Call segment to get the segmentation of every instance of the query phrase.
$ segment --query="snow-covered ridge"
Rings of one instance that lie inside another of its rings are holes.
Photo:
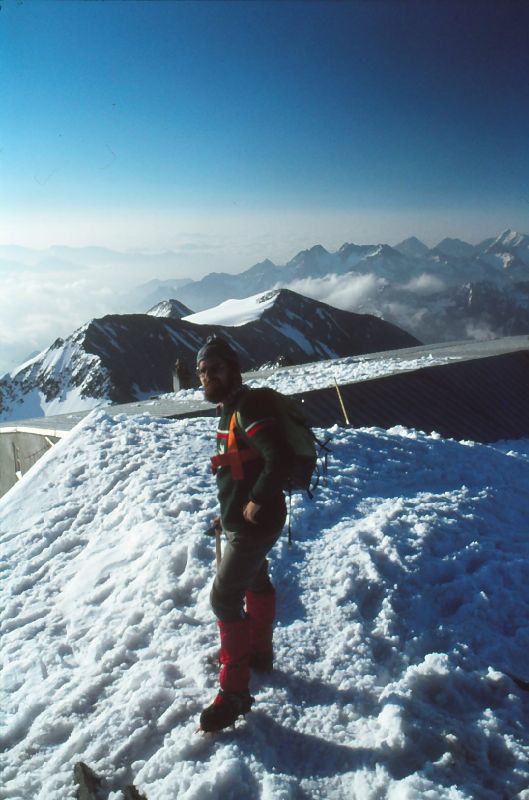
[[[0,419],[4,421],[91,408],[95,405],[131,402],[170,391],[173,384],[173,369],[177,360],[192,370],[197,351],[207,336],[216,332],[227,339],[239,354],[243,370],[254,369],[282,357],[287,364],[416,345],[418,341],[405,332],[377,318],[347,313],[286,290],[261,293],[243,301],[235,301],[185,319],[147,315],[112,315],[92,320],[65,340],[57,340],[51,348],[0,380]]]
[[[72,765],[82,759],[108,779],[108,800],[120,800],[120,787],[132,782],[151,800],[174,798],[249,797],[283,800],[302,795],[319,800],[434,798],[438,800],[467,800],[524,797],[529,782],[528,709],[523,692],[509,675],[526,680],[529,538],[526,497],[529,490],[529,442],[517,442],[493,447],[445,440],[404,429],[333,430],[329,477],[311,502],[294,495],[294,547],[290,551],[284,538],[272,552],[272,573],[279,595],[275,672],[267,678],[251,678],[256,707],[237,728],[212,739],[195,734],[199,711],[215,694],[217,633],[207,600],[213,575],[214,545],[203,533],[218,508],[208,464],[213,445],[215,419],[157,420],[150,417],[112,418],[96,411],[40,461],[0,503],[3,601],[0,611],[2,792],[6,800],[61,800],[73,796]]]
[[[492,248],[500,246],[514,248],[518,248],[522,247],[527,248],[529,245],[529,236],[517,232],[510,229],[506,229],[496,238],[490,247]]]
[[[86,351],[83,347],[88,325],[83,325],[66,340],[58,339],[46,350],[22,364],[11,373],[3,377],[0,384],[0,420],[3,416],[1,408],[8,409],[9,419],[17,420],[83,410],[90,410],[99,405],[108,403],[109,376],[97,355]],[[99,378],[100,394],[96,397],[90,393],[96,374]]]
[[[237,299],[230,299],[212,308],[183,317],[186,321],[198,324],[204,324],[225,325],[238,327],[254,320],[260,319],[265,310],[272,307],[279,292],[277,290],[264,293],[259,293],[247,298]]]

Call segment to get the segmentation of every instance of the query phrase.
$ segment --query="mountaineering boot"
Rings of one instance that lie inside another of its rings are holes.
[[[276,610],[276,595],[274,587],[270,584],[264,592],[246,591],[246,608],[250,623],[250,647],[249,666],[254,670],[260,672],[271,672],[273,668],[273,648],[272,644],[273,626]]]
[[[200,729],[204,732],[216,732],[221,730],[234,724],[238,717],[245,714],[251,710],[254,699],[247,690],[245,692],[237,693],[220,690],[212,704],[203,711],[200,716]]]
[[[200,727],[202,731],[209,732],[218,731],[233,724],[240,715],[249,712],[254,699],[249,693],[248,688],[250,674],[248,662],[250,646],[250,621],[245,618],[235,622],[229,623],[218,621],[221,642],[220,655],[221,668],[219,675],[220,690],[213,703],[202,712],[200,718]]]

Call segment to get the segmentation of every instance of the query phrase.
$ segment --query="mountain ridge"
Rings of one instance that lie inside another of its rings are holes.
[[[340,310],[285,289],[276,293],[272,303],[263,303],[262,315],[240,326],[197,324],[180,318],[158,317],[146,314],[111,315],[91,320],[64,340],[58,339],[45,351],[0,379],[0,420],[17,419],[90,408],[102,403],[125,403],[173,390],[172,373],[176,360],[186,363],[192,372],[197,350],[209,334],[216,333],[226,338],[238,353],[243,370],[256,369],[273,359],[284,358],[286,363],[300,363],[417,345],[419,340],[391,324],[370,315],[362,315]]]
[[[362,245],[346,243],[332,253],[319,244],[300,251],[282,267],[268,260],[261,262],[238,274],[210,273],[199,280],[188,283],[176,293],[176,298],[196,311],[216,306],[230,298],[241,298],[276,288],[290,288],[307,296],[356,313],[368,313],[382,318],[404,329],[422,341],[431,342],[480,337],[488,338],[529,333],[529,236],[508,229],[474,246],[460,239],[446,238],[433,248],[428,248],[414,236],[392,247],[386,244]],[[475,301],[469,314],[470,305],[461,300],[467,286],[475,297],[481,298],[482,308]]]

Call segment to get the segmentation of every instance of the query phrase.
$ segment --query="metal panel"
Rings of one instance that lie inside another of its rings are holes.
[[[529,352],[522,352],[422,369],[340,387],[351,425],[355,427],[389,427],[400,425],[429,432],[435,431],[448,438],[467,439],[484,442],[529,436]],[[308,419],[312,425],[327,426],[335,423],[345,425],[335,388],[319,391],[300,394]]]

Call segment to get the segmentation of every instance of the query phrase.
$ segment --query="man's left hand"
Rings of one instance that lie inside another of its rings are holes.
[[[257,524],[256,516],[262,506],[250,500],[243,508],[243,516],[246,521],[253,524]]]

